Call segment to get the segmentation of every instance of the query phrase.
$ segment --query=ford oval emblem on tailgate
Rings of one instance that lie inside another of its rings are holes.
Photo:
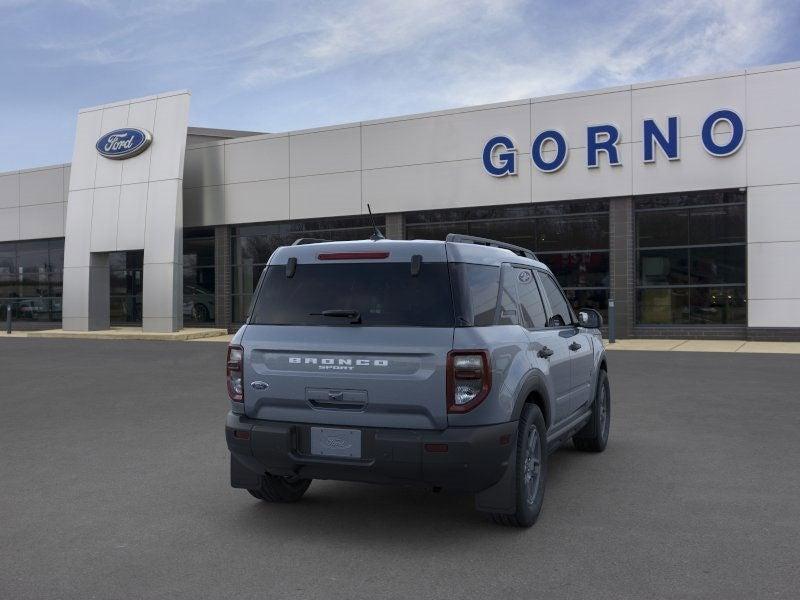
[[[265,382],[261,381],[254,381],[251,383],[251,387],[256,390],[264,390],[268,388],[269,384]]]

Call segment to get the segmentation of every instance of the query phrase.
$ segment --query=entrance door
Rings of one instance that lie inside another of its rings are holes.
[[[142,312],[143,250],[109,253],[110,284],[110,321],[112,325],[119,325],[142,326]]]

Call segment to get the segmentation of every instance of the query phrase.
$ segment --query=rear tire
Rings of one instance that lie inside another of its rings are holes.
[[[595,399],[592,408],[592,413],[588,422],[573,438],[573,443],[578,450],[598,453],[604,451],[608,441],[610,426],[610,388],[607,373],[600,369]]]
[[[247,490],[251,495],[260,500],[267,502],[289,503],[296,502],[302,497],[310,485],[312,480],[308,479],[290,479],[283,477],[276,476],[266,473],[261,478],[261,482],[259,488]]]
[[[544,419],[540,410],[536,405],[526,404],[521,415],[517,440],[515,501],[517,510],[512,514],[492,513],[492,518],[495,523],[508,526],[529,527],[535,523],[542,509],[547,471],[547,459],[546,428]]]

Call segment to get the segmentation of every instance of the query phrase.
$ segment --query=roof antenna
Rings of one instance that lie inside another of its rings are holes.
[[[380,231],[375,222],[373,214],[369,203],[367,203],[367,207],[374,231],[374,232],[370,237],[370,241],[376,241],[381,240],[386,238]]]

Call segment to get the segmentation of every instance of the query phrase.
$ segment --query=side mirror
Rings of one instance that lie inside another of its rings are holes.
[[[603,324],[603,319],[600,313],[594,309],[586,308],[578,310],[578,320],[581,327],[592,329],[599,329]]]

